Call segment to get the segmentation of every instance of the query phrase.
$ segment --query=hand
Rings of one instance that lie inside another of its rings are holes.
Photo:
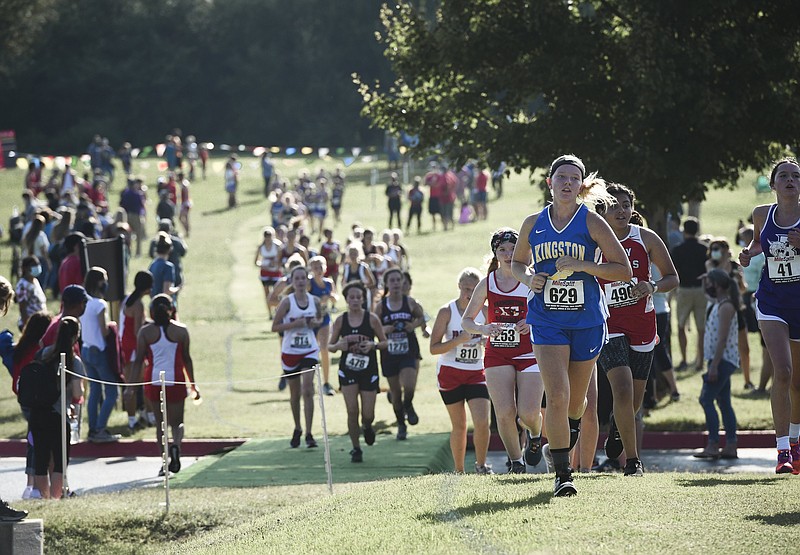
[[[706,375],[706,380],[711,383],[715,383],[718,378],[718,371],[717,364],[713,362],[709,362],[708,371]]]
[[[374,345],[374,343],[370,341],[366,340],[364,340],[358,344],[359,350],[362,354],[368,354],[371,350]]]
[[[800,230],[796,228],[792,228],[788,233],[788,243],[796,249],[800,250]]]
[[[635,299],[639,299],[644,298],[650,295],[654,292],[654,288],[652,284],[648,281],[639,281],[631,290],[631,294]]]
[[[497,323],[490,323],[485,325],[485,335],[492,337],[494,337],[500,333],[504,329],[501,325]]]
[[[748,267],[750,263],[752,256],[748,248],[745,248],[740,252],[739,257],[739,262],[742,267]]]
[[[579,272],[583,270],[584,265],[584,261],[575,258],[570,256],[562,256],[556,260],[556,267],[557,271],[561,272],[566,271],[575,272]]]
[[[530,327],[527,323],[525,319],[522,319],[515,324],[515,327],[516,331],[522,335],[528,334],[530,331]]]
[[[541,293],[549,277],[547,273],[542,272],[532,275],[528,285],[534,293]]]

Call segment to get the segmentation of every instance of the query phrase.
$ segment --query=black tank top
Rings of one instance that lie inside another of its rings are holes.
[[[349,312],[344,313],[340,333],[340,337],[348,339],[348,345],[364,341],[373,341],[375,338],[375,332],[371,326],[370,321],[370,313],[365,311],[363,319],[360,325],[355,327],[351,325],[349,319]],[[376,352],[375,350],[370,351],[368,355],[363,355],[360,353],[350,353],[348,348],[348,351],[343,352],[339,362],[339,366],[340,370],[378,372],[378,366]],[[365,359],[360,357],[368,357],[368,363],[364,365]]]

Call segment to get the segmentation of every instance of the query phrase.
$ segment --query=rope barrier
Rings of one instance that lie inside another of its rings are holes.
[[[67,370],[66,374],[95,383],[106,385],[128,387],[135,387],[147,385],[160,385],[160,382],[154,379],[147,382],[135,382],[131,383],[106,381],[89,377]],[[237,380],[236,383],[253,383],[274,381],[278,381],[283,378],[288,378],[315,371],[316,366],[311,368],[296,372],[286,373],[276,377],[269,377],[246,380]],[[167,380],[167,385],[184,385],[189,386],[197,382]],[[229,381],[219,382],[205,382],[204,380],[203,385],[227,385]]]

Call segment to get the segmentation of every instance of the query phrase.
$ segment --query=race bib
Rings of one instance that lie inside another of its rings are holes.
[[[604,290],[608,305],[611,308],[616,308],[633,305],[637,303],[639,299],[633,298],[632,291],[634,284],[621,281],[614,282],[605,284]]]
[[[404,333],[395,333],[389,335],[388,342],[388,346],[387,350],[390,355],[403,355],[409,353],[409,341],[408,336]]]
[[[345,365],[348,370],[355,371],[362,371],[368,368],[369,364],[369,356],[361,354],[351,353],[347,353],[345,360]]]
[[[496,348],[514,348],[520,345],[520,335],[516,328],[514,323],[503,323],[499,324],[504,327],[501,332],[496,335],[489,338],[490,344]]]
[[[548,280],[544,289],[544,305],[547,310],[562,311],[575,311],[582,310],[584,306],[584,285],[583,281],[577,280]]]
[[[296,349],[306,349],[311,348],[311,330],[307,331],[302,331],[296,332],[292,340],[292,347]]]
[[[457,363],[473,365],[479,362],[481,358],[481,350],[479,344],[469,343],[457,346],[455,360]]]
[[[768,275],[771,280],[775,283],[787,283],[800,281],[800,259],[796,256],[787,256],[785,257],[767,257]]]

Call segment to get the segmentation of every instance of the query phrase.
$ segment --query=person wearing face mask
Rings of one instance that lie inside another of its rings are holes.
[[[19,329],[22,329],[31,315],[46,308],[46,296],[37,278],[42,272],[42,267],[37,256],[31,255],[24,258],[21,265],[22,269],[22,276],[17,283],[15,290],[16,299],[20,310]]]
[[[95,266],[90,269],[85,278],[84,287],[89,296],[84,313],[80,318],[83,344],[81,350],[81,356],[90,382],[88,403],[89,441],[96,443],[115,442],[121,437],[116,434],[112,434],[106,429],[109,417],[116,403],[118,396],[118,385],[119,377],[111,371],[106,352],[106,338],[109,332],[108,305],[104,298],[108,288],[108,276],[103,268]]]
[[[708,256],[706,263],[707,272],[717,268],[723,270],[736,284],[741,295],[745,293],[747,289],[743,276],[742,268],[737,262],[733,261],[728,241],[724,238],[715,238],[709,243]],[[749,345],[747,341],[747,325],[744,311],[740,309],[737,313],[737,327],[739,350],[742,371],[745,383],[745,389],[749,390],[753,388],[750,377],[750,360]]]

